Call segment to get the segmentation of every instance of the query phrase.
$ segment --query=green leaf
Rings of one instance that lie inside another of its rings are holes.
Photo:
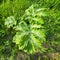
[[[32,53],[31,54],[36,52],[38,49],[40,51],[42,47],[42,44],[45,40],[45,33],[43,29],[41,29],[41,28],[45,27],[41,25],[45,23],[44,22],[43,19],[39,16],[34,16],[37,14],[35,9],[37,8],[36,6],[34,9],[34,5],[32,5],[32,6],[28,8],[25,12],[25,13],[22,17],[19,23],[15,28],[15,30],[17,30],[18,31],[14,37],[13,40],[13,42],[17,44],[20,50],[22,50],[28,53]],[[40,11],[39,12],[40,14]]]
[[[12,16],[8,17],[5,19],[5,24],[7,27],[8,28],[13,27],[13,25],[16,25],[16,21],[14,17]]]

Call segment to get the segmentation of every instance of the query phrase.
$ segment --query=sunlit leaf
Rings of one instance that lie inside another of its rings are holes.
[[[45,40],[45,34],[44,29],[42,29],[44,30],[40,29],[45,27],[41,25],[45,23],[44,22],[43,20],[39,14],[40,14],[41,14],[40,10],[38,13],[39,13],[38,15],[39,16],[34,16],[37,15],[36,9],[35,11],[36,6],[35,9],[33,4],[32,6],[28,8],[25,12],[25,13],[22,17],[20,22],[19,23],[15,28],[17,30],[19,30],[19,32],[17,32],[13,39],[13,42],[17,44],[18,44],[19,49],[24,51],[28,53],[35,53],[38,49],[40,51],[42,47],[42,44]],[[43,9],[39,8],[42,10],[45,10]],[[43,13],[44,15],[44,12]],[[42,14],[42,16],[43,16],[43,15]]]

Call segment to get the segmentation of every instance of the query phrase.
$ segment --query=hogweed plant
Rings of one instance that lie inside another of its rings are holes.
[[[27,10],[26,8],[25,14],[21,17],[19,24],[18,22],[18,25],[17,25],[12,28],[15,29],[17,31],[14,37],[13,38],[13,42],[16,43],[17,47],[18,45],[19,50],[23,50],[25,52],[32,54],[32,53],[36,53],[36,51],[42,52],[41,51],[43,47],[42,48],[42,44],[46,41],[45,36],[45,34],[44,27],[45,29],[44,24],[44,19],[43,21],[42,16],[46,16],[47,15],[46,12],[43,12],[47,9],[45,8],[40,8],[37,4],[35,5],[30,6]],[[12,21],[11,23],[10,24],[13,22],[13,24],[14,25],[17,23],[15,21],[14,23],[13,20],[16,21],[14,19],[12,20],[11,18],[10,18]],[[8,24],[5,23],[5,24],[8,28]],[[9,24],[9,29],[10,27],[11,26],[12,26],[11,24],[10,26]],[[8,18],[7,17],[7,19],[8,19]]]

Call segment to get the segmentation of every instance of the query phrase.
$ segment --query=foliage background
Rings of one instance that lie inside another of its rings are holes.
[[[60,58],[60,1],[58,0],[0,0],[0,59],[3,60],[10,60],[8,59],[13,60],[14,59],[15,60],[15,56],[17,55],[17,60],[20,58],[22,60],[28,58],[26,59],[28,60],[30,57],[31,59],[29,60],[33,59],[31,60],[40,59],[48,60],[51,59],[51,60],[54,59],[59,60]],[[41,53],[42,52],[38,53],[40,52],[31,55],[19,50],[17,45],[14,43],[13,42],[13,38],[15,35],[17,31],[12,28],[15,26],[14,22],[13,24],[12,22],[12,27],[8,28],[6,28],[8,27],[4,24],[7,17],[14,16],[14,21],[16,21],[16,25],[17,25],[19,24],[21,18],[25,13],[26,9],[30,7],[32,4],[38,4],[39,8],[45,8],[48,10],[44,11],[46,10],[42,11],[45,13],[43,14],[48,14],[46,16],[42,16],[40,17],[44,20],[44,24],[42,25],[46,28],[44,28],[46,37],[46,42],[43,43],[43,47],[44,51]],[[24,59],[24,56],[28,56],[26,57]],[[17,53],[21,52],[20,53],[20,54]],[[21,58],[22,56],[22,59]]]

